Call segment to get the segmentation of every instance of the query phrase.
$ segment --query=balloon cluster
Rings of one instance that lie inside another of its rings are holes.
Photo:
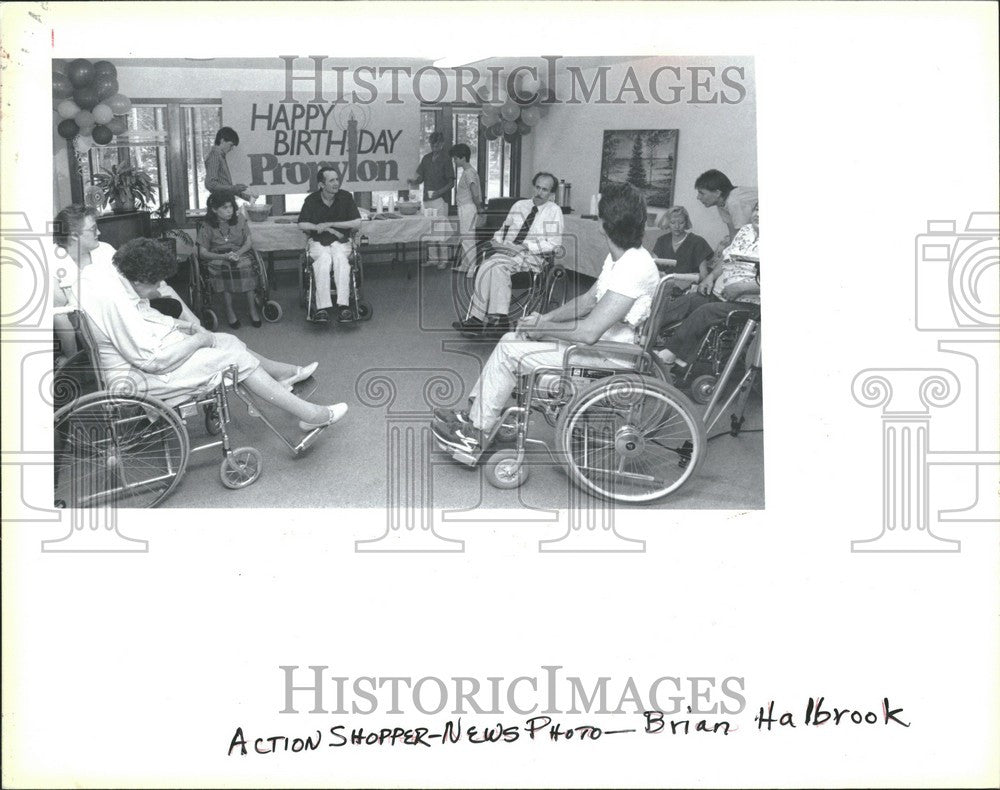
[[[489,92],[486,88],[480,88],[477,95],[484,104],[481,111],[480,122],[485,131],[485,135],[488,140],[496,140],[502,136],[507,142],[513,142],[517,137],[529,135],[540,119],[548,113],[548,106],[542,102],[552,101],[554,94],[544,83],[536,79],[524,79],[516,90],[512,91],[506,98],[491,100]]]
[[[82,155],[95,145],[108,145],[114,137],[127,131],[126,117],[131,107],[131,101],[119,92],[116,67],[111,63],[103,60],[93,63],[85,58],[71,61],[63,70],[54,67],[52,77],[53,97],[58,118],[57,133],[65,139],[74,142],[77,153]]]

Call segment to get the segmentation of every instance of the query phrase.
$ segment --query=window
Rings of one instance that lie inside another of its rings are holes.
[[[517,190],[513,188],[512,145],[501,137],[495,140],[487,141],[487,169],[486,192],[487,197],[501,197],[510,196]]]
[[[185,143],[184,152],[186,162],[188,213],[204,211],[209,192],[205,187],[205,160],[214,145],[216,134],[222,125],[222,111],[220,105],[186,105],[182,107],[183,125],[185,132]]]
[[[167,109],[165,105],[137,105],[132,107],[126,118],[128,132],[118,146],[92,148],[89,153],[88,181],[93,184],[93,176],[100,171],[109,169],[114,165],[131,164],[134,168],[145,170],[150,176],[156,188],[157,205],[147,206],[150,210],[170,200],[167,152]]]

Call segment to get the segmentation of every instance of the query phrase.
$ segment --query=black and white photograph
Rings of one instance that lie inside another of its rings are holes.
[[[992,788],[999,773],[997,584],[1000,579],[1000,43],[997,4],[896,2],[184,2],[8,2],[0,5],[0,259],[2,694],[0,785],[13,788],[302,787]]]

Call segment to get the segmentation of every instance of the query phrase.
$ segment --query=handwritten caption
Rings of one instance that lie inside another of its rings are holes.
[[[711,735],[729,736],[741,730],[734,721],[724,719],[711,721],[703,718],[668,717],[659,711],[643,711],[632,728],[607,729],[591,724],[567,725],[548,716],[534,716],[521,723],[498,722],[486,726],[464,725],[461,718],[448,720],[440,727],[402,727],[366,728],[337,724],[325,731],[317,729],[304,736],[276,735],[261,737],[248,736],[241,725],[237,727],[228,747],[228,756],[262,755],[289,752],[294,753],[315,751],[324,746],[335,748],[355,746],[417,746],[430,747],[462,743],[479,744],[513,743],[520,740],[558,742],[594,742],[606,737],[621,735],[668,735],[672,736]],[[902,707],[891,707],[889,698],[883,698],[880,710],[830,706],[824,697],[810,698],[802,708],[797,710],[776,709],[774,700],[760,707],[750,731],[763,733],[802,728],[814,729],[910,727],[910,722],[904,720]]]

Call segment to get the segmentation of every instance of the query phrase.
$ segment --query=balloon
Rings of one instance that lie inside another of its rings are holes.
[[[52,91],[54,99],[65,99],[73,96],[73,87],[68,77],[58,72],[53,72],[52,79]]]
[[[85,110],[92,110],[100,101],[96,90],[91,86],[78,88],[73,92],[73,97],[76,103]]]
[[[541,86],[541,80],[528,73],[523,76],[521,83],[521,92],[525,94],[536,94]]]
[[[530,127],[535,125],[540,118],[540,113],[537,107],[525,107],[522,111],[520,120],[526,125]]]
[[[127,129],[127,121],[122,117],[116,117],[106,124],[107,128],[115,135],[123,134]]]
[[[130,100],[126,97],[119,93],[108,98],[105,102],[108,105],[115,115],[124,115],[128,113],[131,107]]]
[[[57,127],[58,134],[63,138],[69,140],[76,136],[79,132],[79,126],[73,119],[67,119],[60,122]]]
[[[481,122],[483,126],[488,127],[492,126],[499,122],[500,120],[499,114],[492,107],[488,107],[483,110]]]
[[[108,105],[101,103],[94,107],[92,112],[96,123],[99,124],[106,124],[110,122],[114,116],[114,114]]]
[[[99,145],[105,145],[111,142],[114,136],[110,129],[106,126],[102,125],[98,125],[93,128],[92,135],[94,142]]]
[[[482,86],[475,91],[476,97],[482,102],[486,103],[489,102],[489,90],[486,86]]]
[[[96,122],[92,113],[87,110],[81,110],[75,117],[74,119],[81,131],[86,134],[89,130],[95,126]]]
[[[523,136],[525,136],[531,133],[532,129],[529,125],[520,121],[516,121],[517,128],[517,132]]]
[[[104,60],[94,63],[94,70],[95,76],[107,76],[113,79],[117,79],[117,71],[115,66],[111,62]]]
[[[100,100],[102,101],[119,92],[118,82],[115,78],[108,75],[98,75],[94,80],[92,86],[96,91]]]
[[[513,143],[517,138],[516,132],[514,133],[505,133],[503,136],[505,141],[509,143]]]
[[[56,110],[60,117],[64,119],[71,119],[77,115],[81,108],[74,102],[70,99],[64,99],[57,105]]]
[[[85,153],[94,147],[94,140],[88,135],[84,135],[80,134],[75,141],[75,146],[78,153]]]
[[[516,133],[518,127],[516,121],[511,120],[507,120],[502,122],[502,130],[504,134],[511,134]]]
[[[498,139],[499,136],[492,126],[487,128],[484,134],[486,139],[491,141]]]
[[[503,133],[503,122],[497,122],[489,128],[491,129],[497,138]]]
[[[94,66],[89,60],[83,59],[75,59],[67,66],[67,75],[70,81],[75,88],[81,88],[90,85],[94,76]]]
[[[512,122],[516,120],[520,114],[520,108],[517,104],[510,100],[508,100],[503,106],[500,111],[500,116],[507,121]]]

